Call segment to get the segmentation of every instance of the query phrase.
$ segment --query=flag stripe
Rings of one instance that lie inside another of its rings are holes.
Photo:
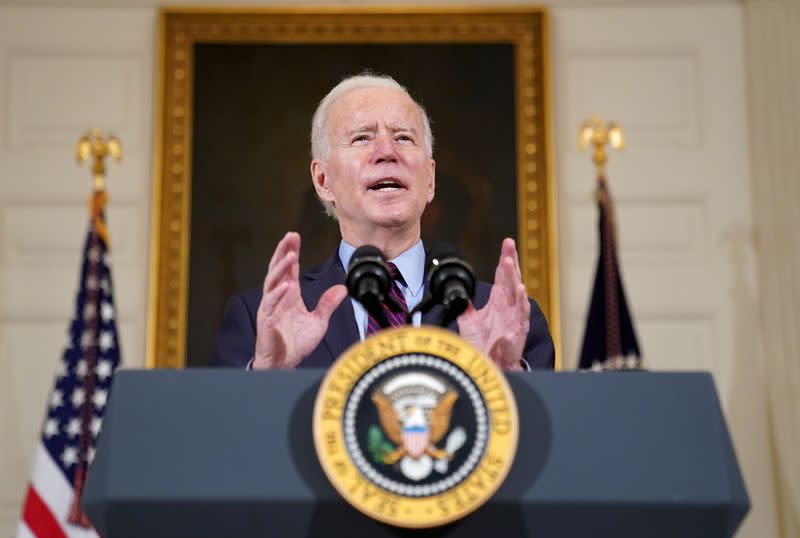
[[[66,517],[72,497],[72,487],[51,455],[40,443],[37,448],[30,484],[38,493],[43,502],[47,505],[51,513],[57,518],[66,520]]]
[[[61,527],[53,515],[32,486],[29,486],[23,514],[23,519],[35,536],[53,538],[66,538],[66,534],[62,531]]]
[[[48,451],[40,444],[37,449],[31,481],[31,488],[36,490],[40,498],[57,522],[61,522],[61,531],[71,538],[95,538],[99,535],[93,529],[86,529],[68,524],[67,521],[73,496],[73,486],[69,483],[61,470]],[[41,538],[50,536],[46,534],[35,533]],[[34,525],[29,522],[29,526],[35,532]]]

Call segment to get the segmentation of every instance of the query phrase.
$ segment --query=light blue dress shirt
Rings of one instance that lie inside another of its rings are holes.
[[[419,304],[423,296],[425,253],[423,244],[420,239],[416,244],[402,253],[397,258],[388,261],[395,263],[406,284],[398,283],[399,287],[404,295],[409,311]],[[353,307],[360,338],[363,342],[368,321],[368,313],[362,304],[352,297],[350,299]],[[346,272],[349,265],[350,260],[356,248],[342,240],[338,251],[340,260]],[[414,326],[419,327],[421,323],[421,312],[416,312],[411,319]]]

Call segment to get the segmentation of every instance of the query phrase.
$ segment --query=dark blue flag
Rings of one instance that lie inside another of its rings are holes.
[[[599,211],[599,235],[600,251],[579,363],[579,369],[607,370],[638,369],[643,367],[640,349],[625,295],[618,263],[613,200],[605,177],[599,176],[596,194]]]

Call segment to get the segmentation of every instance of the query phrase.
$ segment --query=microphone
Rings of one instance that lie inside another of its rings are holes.
[[[474,298],[476,281],[473,268],[463,259],[455,246],[448,244],[440,244],[431,249],[428,264],[426,268],[427,296],[415,310],[425,312],[431,309],[435,304],[441,304],[444,308],[440,322],[440,326],[447,326],[467,309],[470,301]]]
[[[392,281],[389,268],[384,255],[378,248],[371,245],[364,245],[355,250],[349,263],[346,284],[349,294],[363,305],[367,311],[378,323],[383,329],[391,325],[383,309],[383,304],[388,301],[394,302],[388,295]]]
[[[473,268],[463,259],[455,246],[447,244],[441,244],[431,249],[430,258],[427,274],[429,288],[433,302],[444,305],[444,313],[441,322],[442,326],[446,326],[464,312],[474,297],[476,281]]]

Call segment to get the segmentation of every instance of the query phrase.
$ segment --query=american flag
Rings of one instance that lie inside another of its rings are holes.
[[[93,459],[95,446],[113,375],[120,362],[120,352],[115,317],[107,233],[103,213],[105,192],[94,192],[90,202],[92,214],[84,250],[79,286],[73,318],[69,327],[67,344],[57,368],[54,387],[48,398],[46,416],[35,456],[33,469],[17,533],[18,538],[98,537],[80,506],[80,495],[83,489],[88,465]]]

